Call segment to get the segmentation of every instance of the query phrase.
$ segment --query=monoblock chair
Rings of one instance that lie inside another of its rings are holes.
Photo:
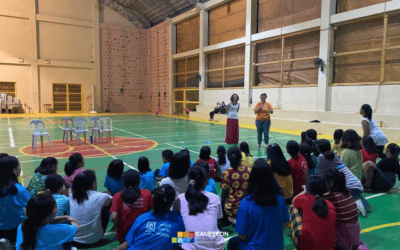
[[[99,128],[100,118],[98,117],[91,117],[90,120],[91,123],[93,123],[92,131],[91,135],[94,141],[96,141],[96,137],[93,136],[97,136],[99,139],[100,141],[100,126]]]
[[[41,141],[41,146],[43,150],[43,136],[47,136],[49,141],[49,145],[51,148],[50,134],[47,132],[46,131],[44,122],[40,120],[31,120],[30,123],[31,131],[32,129],[32,125],[34,125],[34,127],[32,133],[32,148],[35,149],[36,149],[37,137],[40,137]]]
[[[75,130],[74,126],[73,119],[72,119],[68,117],[65,117],[60,121],[64,122],[65,125],[63,129],[63,141],[64,143],[64,139],[68,144],[68,135],[70,135],[70,137],[71,143],[73,139],[72,134]]]
[[[113,136],[113,140],[112,140],[114,143],[114,132],[112,126],[112,120],[109,118],[101,118],[100,121],[100,142],[102,141],[103,133],[107,133],[108,135],[109,140],[111,141],[111,132]]]
[[[84,141],[86,144],[86,135],[88,135],[89,137],[88,122],[86,119],[82,118],[78,118],[74,120],[74,125],[76,137],[75,141],[75,145],[77,145],[79,137],[79,134],[84,134]]]

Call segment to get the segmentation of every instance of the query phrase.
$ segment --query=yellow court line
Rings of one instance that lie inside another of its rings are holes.
[[[361,234],[369,232],[380,229],[385,228],[396,226],[400,226],[400,222],[395,222],[397,223],[392,223],[384,224],[376,226],[375,226],[361,230]]]
[[[23,155],[27,155],[27,156],[43,158],[45,156],[36,155],[32,155],[28,153],[25,153],[23,150],[28,147],[31,147],[31,145],[27,145],[27,146],[22,147],[19,149],[19,153],[21,153]],[[49,156],[55,157],[55,156],[70,152],[71,151],[75,148],[71,146],[67,144],[66,144],[69,148],[66,150],[65,151],[53,154],[50,153]]]

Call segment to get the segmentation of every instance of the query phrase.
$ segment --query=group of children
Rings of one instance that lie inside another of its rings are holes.
[[[176,153],[166,149],[162,153],[163,164],[160,170],[152,171],[147,157],[138,158],[138,171],[131,169],[124,172],[124,161],[117,159],[110,162],[104,184],[107,192],[97,192],[97,179],[94,170],[84,170],[85,162],[80,153],[73,153],[64,167],[64,178],[57,174],[58,160],[52,157],[44,158],[25,189],[20,183],[21,165],[16,157],[0,154],[0,215],[0,238],[6,238],[20,250],[41,249],[69,249],[93,244],[102,240],[110,219],[115,226],[116,236],[121,244],[117,249],[224,249],[224,238],[218,234],[195,234],[193,242],[180,244],[171,240],[180,232],[220,232],[222,225],[233,224],[239,236],[229,239],[228,249],[283,249],[283,228],[291,228],[293,241],[298,249],[367,249],[360,239],[360,225],[358,219],[358,210],[365,215],[373,210],[361,195],[363,191],[374,190],[384,192],[390,190],[396,181],[396,174],[400,175],[398,157],[400,150],[396,144],[390,144],[386,147],[385,156],[377,165],[378,151],[373,139],[367,137],[362,139],[354,130],[335,130],[333,145],[327,140],[317,140],[317,131],[310,129],[302,134],[302,142],[288,141],[285,148],[291,158],[287,161],[279,144],[273,143],[267,147],[267,160],[260,158],[255,161],[246,142],[242,142],[239,147],[231,147],[227,152],[224,146],[219,146],[216,152],[217,158],[211,158],[211,147],[205,146],[201,148],[198,160],[194,163],[191,159],[189,150],[184,149]],[[217,192],[217,183],[222,188],[221,197]]]

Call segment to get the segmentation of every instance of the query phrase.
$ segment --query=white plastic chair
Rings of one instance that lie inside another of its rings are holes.
[[[84,118],[78,118],[74,120],[74,125],[76,137],[75,141],[75,145],[77,145],[79,137],[79,134],[84,134],[84,141],[86,144],[86,133],[89,137],[88,121]]]
[[[113,136],[113,140],[112,140],[114,143],[114,132],[112,126],[112,120],[109,118],[100,118],[100,142],[102,141],[103,133],[107,133],[108,135],[109,140],[111,140],[111,132]]]
[[[32,148],[35,149],[36,149],[37,137],[41,136],[40,137],[41,141],[41,146],[43,150],[43,136],[47,136],[49,141],[49,145],[51,148],[51,145],[50,136],[48,132],[46,132],[45,125],[43,121],[39,120],[31,120],[29,126],[30,124],[31,130],[32,128],[32,123],[34,126],[34,131],[32,131]],[[42,130],[41,132],[40,125],[42,125]]]
[[[89,121],[93,123],[92,131],[91,135],[94,141],[98,140],[94,136],[95,132],[100,141],[100,126],[99,128],[100,118],[98,117],[91,117]]]
[[[70,135],[70,139],[72,142],[72,134],[75,130],[74,126],[73,119],[72,119],[68,117],[63,117],[61,121],[65,123],[65,127],[63,129],[63,143],[65,139],[68,144],[68,134]],[[71,121],[71,125],[70,123]]]

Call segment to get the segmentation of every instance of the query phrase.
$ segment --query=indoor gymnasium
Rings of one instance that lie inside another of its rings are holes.
[[[381,250],[400,249],[400,146],[400,0],[53,0],[0,0],[0,250],[74,250],[78,249],[109,250],[247,249],[252,250]]]

